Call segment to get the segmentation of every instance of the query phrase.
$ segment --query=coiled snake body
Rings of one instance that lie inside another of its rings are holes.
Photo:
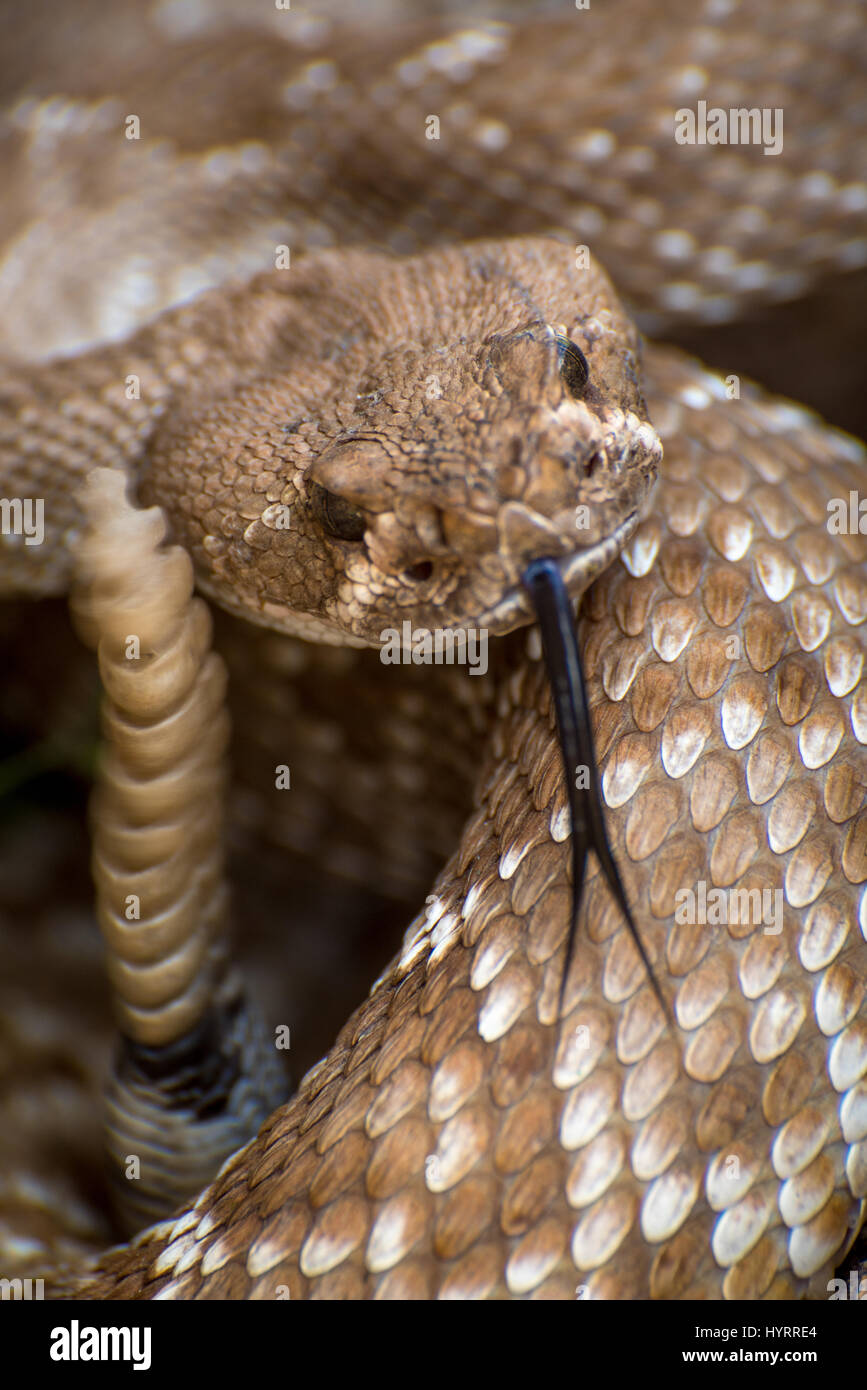
[[[214,280],[249,267],[278,207],[291,208],[296,242],[323,240],[358,210],[351,235],[401,251],[453,241],[396,261],[375,250],[329,250],[170,310],[129,338],[47,366],[8,362],[2,383],[4,495],[47,497],[45,545],[0,551],[0,576],[7,591],[53,593],[67,588],[83,479],[95,463],[125,470],[191,556],[200,588],[229,611],[307,642],[377,644],[386,627],[483,627],[491,633],[491,673],[443,680],[456,719],[475,718],[480,750],[474,809],[398,956],[301,1086],[190,1206],[65,1281],[89,1297],[547,1297],[654,1298],[820,1296],[860,1225],[867,1178],[865,691],[860,625],[867,614],[864,536],[829,528],[829,505],[864,488],[864,451],[802,410],[640,340],[594,255],[655,328],[690,310],[706,320],[732,314],[751,296],[806,287],[834,259],[826,227],[802,234],[818,170],[772,175],[762,151],[688,151],[677,181],[671,110],[717,84],[722,106],[784,24],[783,7],[761,7],[755,36],[718,5],[681,33],[673,14],[648,75],[630,54],[613,61],[612,23],[648,18],[638,3],[584,30],[562,20],[371,42],[364,87],[344,75],[350,44],[338,32],[303,62],[259,37],[184,53],[187,153],[175,149],[171,171],[199,169],[189,210],[155,152],[150,177],[165,223],[152,238],[149,312],[178,296],[203,212],[218,209]],[[667,1021],[602,873],[591,857],[561,1019],[560,988],[571,907],[570,817],[548,685],[521,580],[530,559],[553,555],[582,604],[578,624],[610,839],[638,929],[673,1019]],[[850,266],[864,218],[850,142],[840,138],[847,79],[858,77],[857,5],[830,23],[806,5],[797,37],[780,44],[771,105],[785,108],[792,150],[808,124],[838,198]],[[104,207],[80,215],[84,261],[128,227],[138,253],[121,171],[108,169]],[[81,339],[111,337],[106,288],[86,276],[76,314]],[[141,991],[125,1016],[126,1035],[157,1046],[163,997]],[[250,98],[230,120],[213,112],[216,53]],[[158,136],[166,93],[148,67],[129,87]],[[216,140],[241,152],[203,169],[192,154],[200,127],[224,119]],[[424,125],[439,100],[446,148],[431,152]],[[109,139],[93,114],[72,152]],[[764,904],[761,922],[731,909],[735,892]],[[295,121],[277,138],[272,84]],[[618,81],[636,95],[628,115],[607,100]],[[250,126],[269,138],[258,154],[243,143]],[[563,226],[587,235],[554,238],[529,234]],[[574,80],[578,52],[593,99]],[[754,253],[764,206],[765,254]],[[14,250],[26,270],[28,236]]]

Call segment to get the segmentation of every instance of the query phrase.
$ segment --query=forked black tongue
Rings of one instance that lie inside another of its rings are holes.
[[[607,837],[589,713],[571,603],[557,563],[549,557],[531,561],[521,579],[533,605],[541,632],[546,668],[553,695],[571,818],[573,878],[572,917],[560,990],[559,1012],[562,1017],[564,997],[574,950],[588,851],[594,850],[610,890],[620,908],[666,1019],[670,1015],[632,916]],[[576,779],[579,770],[586,769],[586,787],[578,787]]]

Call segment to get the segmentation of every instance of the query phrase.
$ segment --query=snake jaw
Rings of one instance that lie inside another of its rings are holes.
[[[544,562],[556,568],[570,600],[577,600],[594,580],[607,569],[636,531],[641,519],[640,511],[636,510],[628,515],[610,534],[594,545],[562,555],[558,558],[546,557]],[[526,577],[534,565],[541,564],[542,560],[532,560],[523,568],[518,585],[510,590],[493,606],[481,614],[475,622],[478,627],[487,629],[492,635],[504,635],[539,618],[526,585]]]

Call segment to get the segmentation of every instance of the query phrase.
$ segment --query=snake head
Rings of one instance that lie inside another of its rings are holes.
[[[345,567],[345,581],[335,593],[333,615],[356,635],[375,641],[397,611],[422,627],[476,625],[501,633],[531,618],[519,579],[531,560],[545,554],[559,559],[569,590],[576,596],[614,557],[633,530],[656,475],[662,447],[646,416],[628,350],[613,345],[614,328],[603,319],[568,325],[535,318],[486,335],[481,342],[463,341],[432,350],[406,349],[387,354],[364,385],[355,421],[313,462],[306,480],[306,498],[327,542],[337,546]]]
[[[543,555],[556,558],[570,595],[576,598],[627,542],[654,482],[662,447],[647,415],[639,384],[639,337],[599,267],[575,269],[573,249],[548,238],[470,244],[401,261],[362,253],[342,259],[340,288],[315,266],[322,326],[282,374],[246,385],[188,421],[170,449],[203,460],[201,473],[219,483],[220,502],[185,503],[186,535],[203,588],[220,602],[264,624],[318,640],[375,646],[404,619],[423,629],[483,627],[495,636],[534,618],[521,578],[529,562]]]

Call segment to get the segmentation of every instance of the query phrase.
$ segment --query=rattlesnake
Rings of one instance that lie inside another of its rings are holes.
[[[344,71],[355,40],[308,30],[309,54],[288,81],[285,49],[259,37],[183,50],[185,136],[170,158],[157,143],[148,177],[170,229],[140,230],[119,153],[91,214],[71,178],[86,274],[72,315],[51,311],[51,347],[72,348],[131,327],[95,270],[105,246],[124,234],[128,285],[141,237],[150,250],[149,313],[186,290],[205,214],[219,209],[212,279],[251,269],[290,189],[294,244],[331,238],[353,210],[352,240],[385,241],[401,261],[367,249],[316,251],[251,282],[211,292],[122,341],[44,368],[23,331],[3,375],[3,493],[47,496],[45,545],[0,552],[4,587],[51,594],[67,587],[80,502],[67,481],[97,464],[126,465],[192,556],[201,589],[237,614],[316,642],[375,642],[404,616],[429,628],[479,622],[495,637],[531,620],[519,578],[534,555],[572,556],[615,535],[620,556],[585,596],[579,628],[613,846],[654,972],[674,1018],[666,1022],[616,906],[592,861],[560,1020],[563,945],[569,926],[569,814],[538,642],[518,631],[496,643],[490,680],[438,686],[482,715],[477,807],[394,963],[299,1090],[192,1206],[71,1283],[91,1296],[545,1296],[654,1297],[820,1295],[859,1223],[864,1186],[864,698],[857,627],[867,610],[863,539],[828,531],[828,502],[863,482],[863,451],[797,408],[721,378],[669,350],[641,347],[595,257],[655,329],[683,316],[723,318],[754,297],[801,291],[833,261],[854,266],[864,219],[851,144],[841,137],[847,78],[857,73],[855,6],[829,21],[805,6],[799,33],[776,47],[787,139],[810,126],[822,160],[775,176],[761,150],[700,152],[673,142],[671,109],[705,90],[726,92],[792,17],[774,4],[760,9],[756,45],[732,6],[715,5],[681,33],[677,5],[656,38],[657,66],[612,44],[612,25],[648,18],[641,4],[531,24],[368,39],[366,79],[351,90]],[[676,893],[698,883],[782,892],[786,906],[772,930],[677,921]],[[124,89],[156,136],[174,121],[171,82],[142,64]],[[67,162],[104,150],[117,110],[80,106],[67,124]],[[26,270],[40,243],[38,216],[9,253],[16,288],[38,326],[43,289]],[[245,83],[250,108],[215,118],[212,93],[232,88],[248,59],[264,74],[262,92]],[[17,164],[23,207],[70,194],[35,182],[33,159]],[[822,189],[850,230],[802,232]],[[298,120],[278,138],[268,77]],[[236,152],[182,157],[204,134]],[[25,101],[16,130],[48,119]],[[565,224],[583,240],[528,235]],[[591,126],[572,65],[581,54]],[[425,138],[439,103],[442,148]],[[179,218],[190,172],[199,199]],[[496,224],[498,240],[457,243]]]

